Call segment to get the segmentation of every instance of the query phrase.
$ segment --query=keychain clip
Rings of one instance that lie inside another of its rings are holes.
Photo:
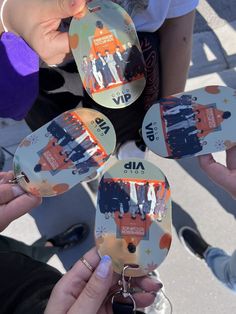
[[[111,302],[113,305],[115,297],[119,294],[123,296],[123,298],[130,298],[133,304],[133,313],[137,312],[136,311],[136,303],[131,293],[131,279],[133,278],[129,277],[127,281],[125,277],[125,271],[129,268],[131,268],[128,265],[124,266],[121,276],[121,280],[118,281],[118,285],[121,286],[120,290],[115,293],[112,297]]]
[[[126,280],[125,275],[125,270],[130,267],[129,266],[125,266],[123,269],[122,273],[122,277],[121,281],[119,281],[118,285],[122,285],[122,288],[121,289],[123,297],[125,298],[129,297],[130,293],[129,290],[130,292],[130,287],[131,277],[128,278],[128,280]]]
[[[7,181],[9,182],[7,183],[14,184],[18,184],[19,182],[22,178],[26,178],[25,174],[21,174],[16,176],[12,179]]]

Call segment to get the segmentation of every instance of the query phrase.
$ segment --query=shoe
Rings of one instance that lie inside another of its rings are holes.
[[[201,259],[204,259],[204,254],[205,252],[210,246],[201,236],[199,232],[190,227],[185,226],[181,228],[178,233],[180,240],[186,249],[192,254],[197,257]]]
[[[121,145],[117,150],[116,156],[118,160],[123,160],[136,157],[137,158],[143,159],[147,159],[147,153],[146,146],[144,150],[142,150],[136,145],[135,141],[128,141]]]
[[[89,228],[87,224],[81,223],[70,226],[66,231],[65,231],[49,239],[47,239],[47,241],[52,243],[54,247],[58,247],[62,249],[62,250],[65,249],[70,248],[80,243],[85,240],[89,232]]]

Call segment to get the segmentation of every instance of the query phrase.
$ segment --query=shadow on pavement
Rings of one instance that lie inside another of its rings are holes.
[[[235,201],[229,197],[229,195],[210,180],[203,171],[201,171],[199,167],[197,158],[188,158],[178,161],[179,165],[196,181],[200,184],[210,193],[216,198],[221,205],[228,213],[233,215],[236,220],[236,212]],[[204,204],[204,208],[208,205]]]
[[[79,223],[86,223],[89,225],[90,231],[88,238],[82,243],[71,249],[66,250],[58,255],[65,269],[67,270],[86,252],[94,245],[94,234],[95,208],[92,200],[89,194],[83,186],[79,184],[65,194],[49,198],[44,198],[42,205],[32,211],[31,214],[34,219],[39,231],[42,236],[49,238],[65,230],[72,225]]]
[[[198,230],[198,228],[195,222],[192,218],[180,205],[173,201],[172,204],[172,222],[177,234],[181,227],[186,226],[188,226]]]
[[[194,33],[200,33],[197,41],[197,45],[193,47],[192,56],[192,64],[190,67],[189,78],[194,77],[197,75],[202,75],[211,73],[216,72],[217,68],[221,71],[229,69],[231,67],[228,60],[231,59],[235,59],[236,54],[228,55],[225,49],[223,44],[221,43],[214,30],[214,24],[226,24],[232,21],[236,20],[235,1],[233,0],[225,1],[225,3],[221,0],[207,0],[208,5],[210,5],[215,13],[215,16],[209,16],[209,22],[197,9],[196,12]],[[224,75],[222,76],[220,75],[221,78],[227,86],[231,87],[234,83],[230,82]],[[206,51],[206,47],[210,50],[214,57],[212,60],[209,60]],[[199,65],[199,60],[203,66],[201,68]],[[235,24],[231,24],[232,26]]]

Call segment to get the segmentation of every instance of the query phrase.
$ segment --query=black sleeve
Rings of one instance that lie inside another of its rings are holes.
[[[46,264],[34,260],[20,253],[12,252],[0,252],[0,276],[1,280],[0,291],[0,314],[43,314],[52,290],[54,286],[61,277],[62,275],[54,268]]]

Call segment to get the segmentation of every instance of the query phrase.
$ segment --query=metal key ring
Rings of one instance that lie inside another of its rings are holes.
[[[133,312],[135,313],[137,308],[136,305],[135,299],[133,297],[131,293],[127,293],[125,297],[126,298],[130,298],[133,303]],[[123,292],[121,289],[120,291],[117,291],[112,297],[111,302],[113,305],[114,301],[114,300],[116,296],[117,295],[119,294],[124,297]]]
[[[23,174],[21,174],[17,176],[10,180],[8,180],[8,183],[13,184],[17,184],[18,183],[20,179],[25,178],[25,175]]]
[[[119,291],[115,292],[112,297],[111,301],[112,305],[114,302],[115,296],[119,294],[125,299],[128,298],[130,298],[133,303],[133,311],[135,314],[136,310],[136,304],[135,300],[132,295],[130,291],[131,291],[130,283],[132,278],[133,277],[129,277],[129,278],[127,281],[125,277],[125,271],[131,266],[127,265],[125,266],[124,267],[121,275],[121,279],[118,283],[121,287]]]

